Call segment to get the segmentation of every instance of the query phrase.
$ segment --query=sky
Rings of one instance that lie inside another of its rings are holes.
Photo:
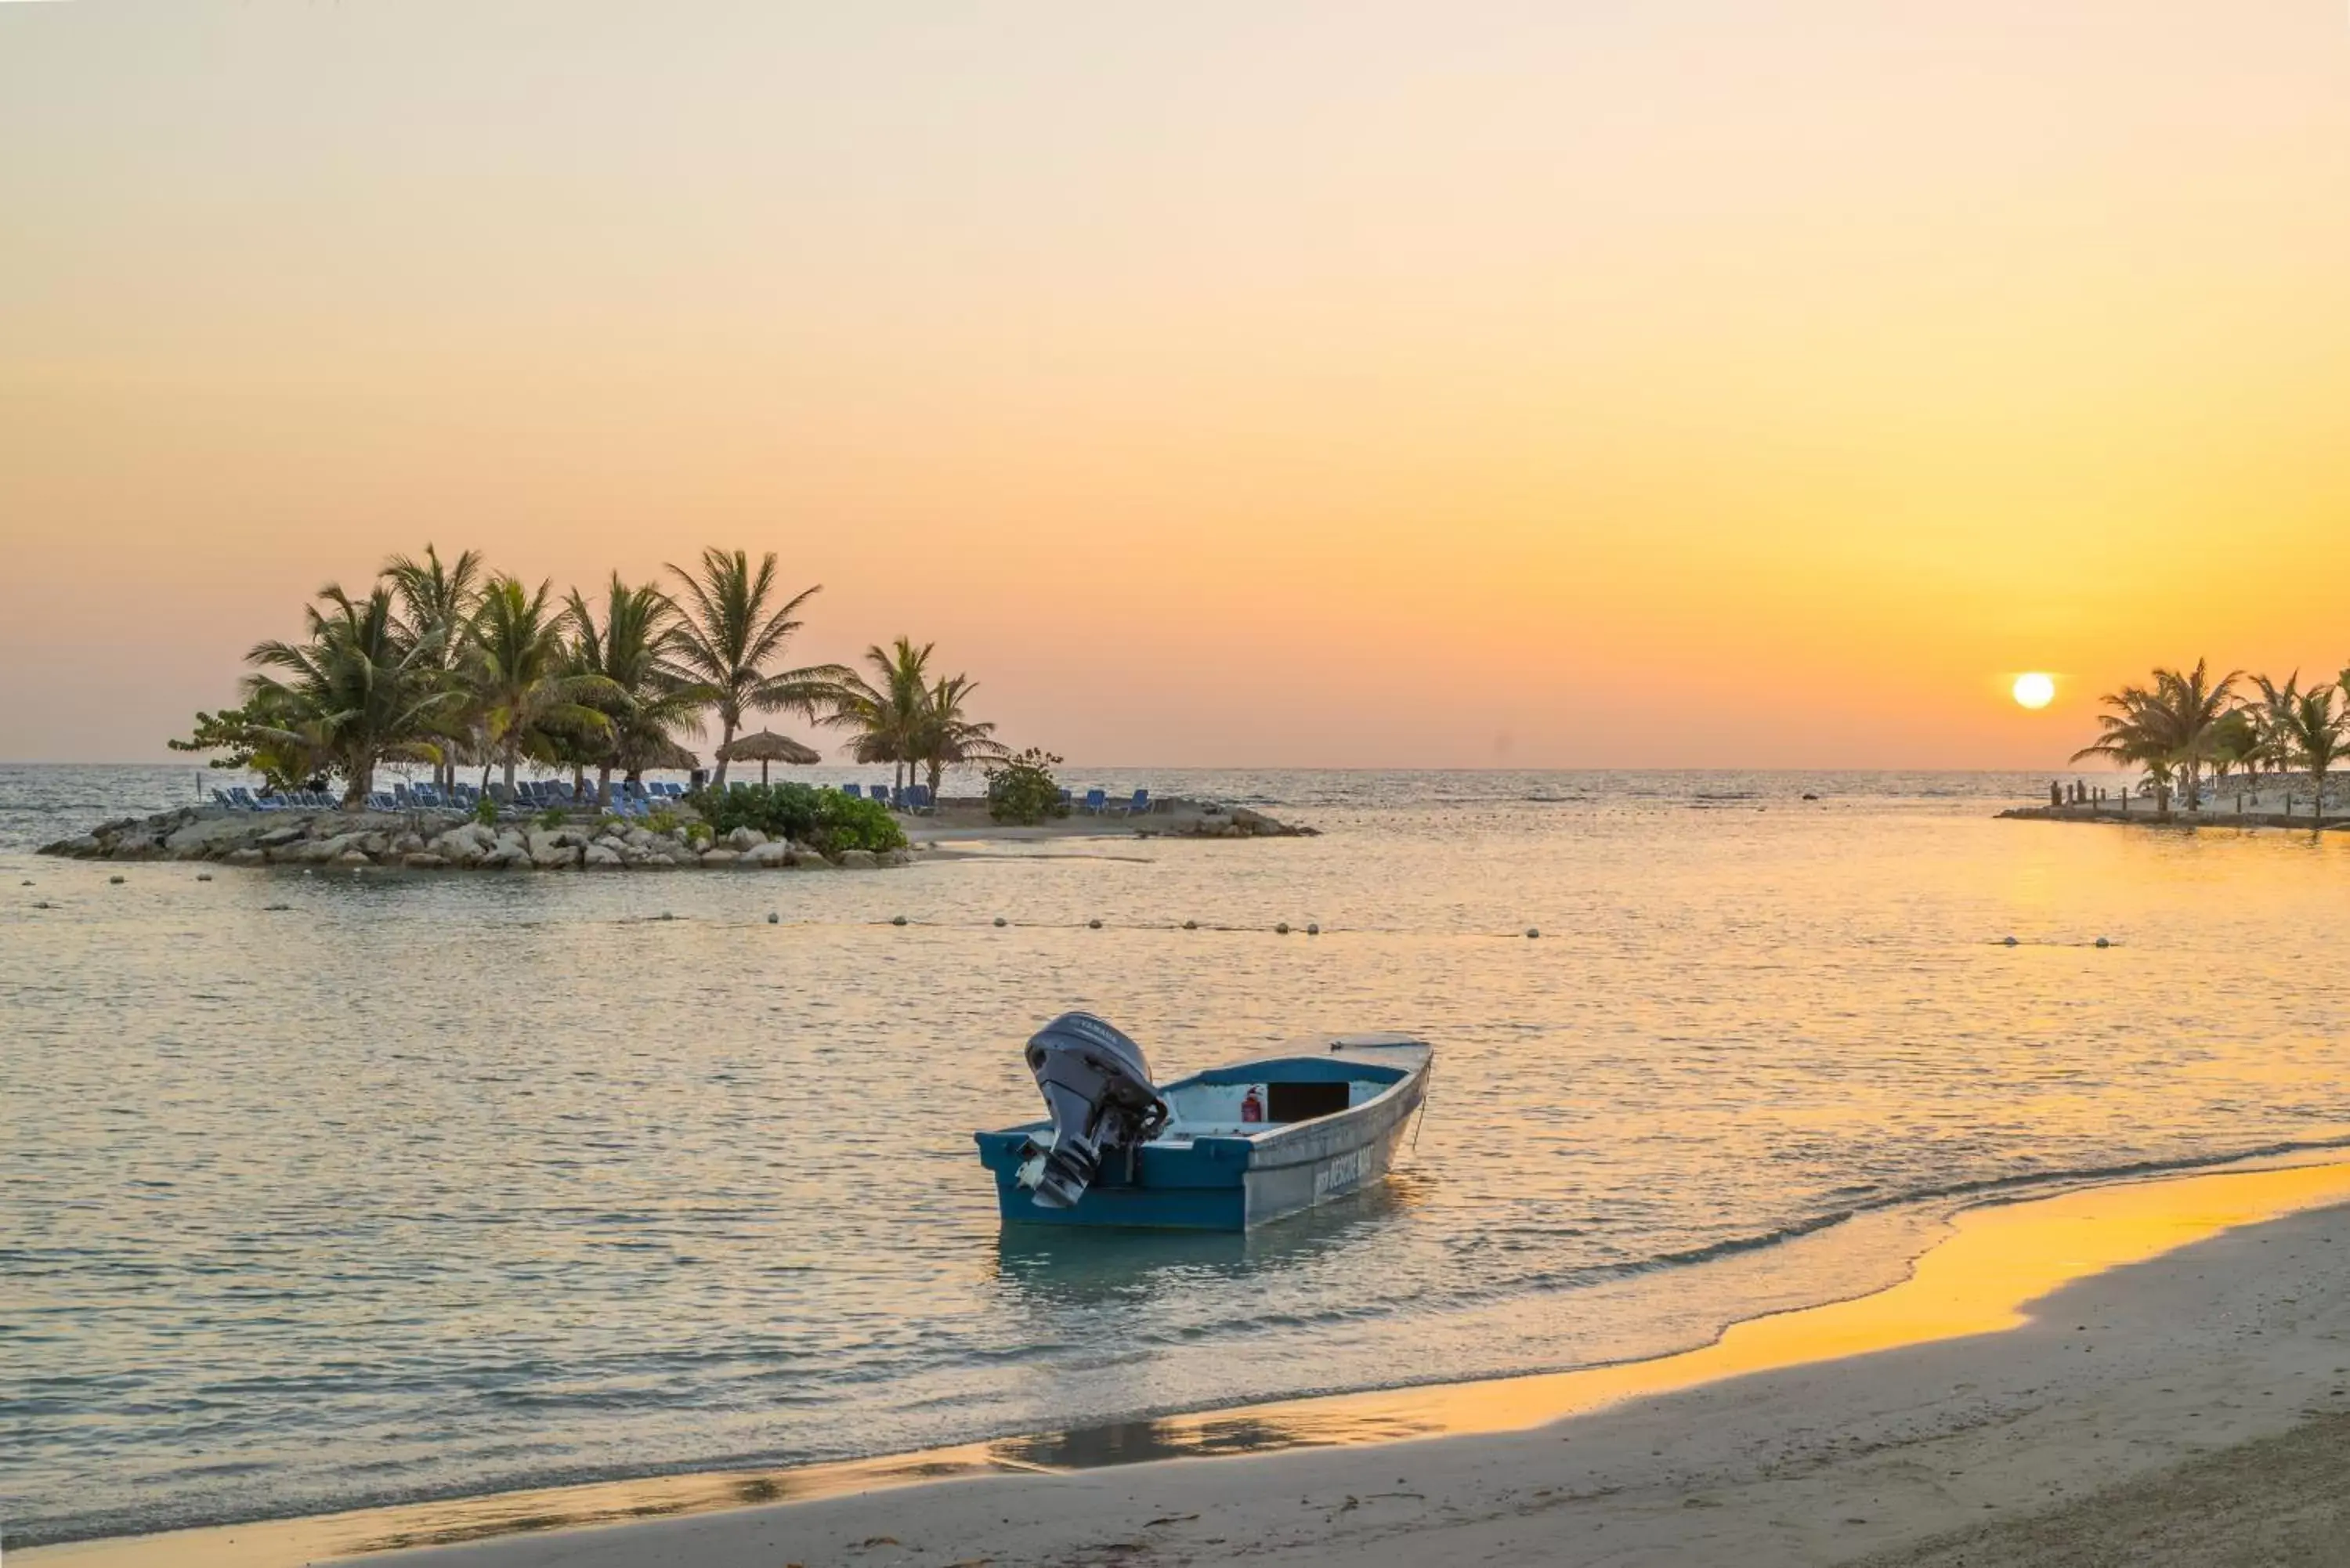
[[[157,761],[196,709],[233,702],[245,648],[297,631],[305,596],[431,543],[562,588],[651,577],[711,545],[776,553],[790,585],[822,584],[796,651],[816,662],[907,633],[982,683],[974,705],[1011,739],[1087,763],[1211,766],[2053,767],[2090,737],[2096,693],[2179,661],[2332,675],[2350,646],[2350,18],[2337,0],[1950,0],[1021,5],[178,0],[0,6],[0,761]],[[2054,672],[2057,701],[2029,714],[2006,695],[2019,670]]]

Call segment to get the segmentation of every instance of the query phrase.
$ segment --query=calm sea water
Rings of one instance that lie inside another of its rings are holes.
[[[187,799],[191,769],[0,769],[0,1528],[12,1544],[620,1473],[847,1456],[1285,1394],[1568,1366],[1695,1344],[1742,1314],[1859,1291],[1896,1275],[1959,1196],[1981,1188],[2350,1137],[2350,971],[2339,951],[2350,837],[2128,831],[1990,820],[2045,781],[1975,775],[1103,773],[1076,780],[1267,804],[1326,835],[1279,842],[1062,846],[876,875],[351,877],[42,861],[28,847],[117,811]],[[1038,1021],[1076,1005],[1119,1021],[1170,1076],[1310,1030],[1396,1026],[1440,1043],[1430,1114],[1408,1167],[1382,1190],[1243,1241],[1002,1235],[968,1133],[1036,1114],[1017,1047]]]

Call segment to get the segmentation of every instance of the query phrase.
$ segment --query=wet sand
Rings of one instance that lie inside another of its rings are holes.
[[[2142,1181],[1967,1211],[1903,1284],[1865,1298],[1739,1324],[1714,1345],[1677,1356],[1580,1372],[1281,1404],[841,1466],[618,1483],[26,1552],[24,1562],[110,1568],[137,1563],[277,1565],[359,1556],[415,1568],[697,1564],[1208,1563],[1244,1556],[1301,1564],[1462,1563],[2338,1563],[2350,1458],[2350,1166],[2319,1166]]]

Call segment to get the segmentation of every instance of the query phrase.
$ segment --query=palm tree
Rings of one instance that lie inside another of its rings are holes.
[[[412,643],[433,649],[431,668],[442,672],[452,671],[463,653],[464,629],[479,600],[479,582],[484,560],[479,551],[466,550],[445,566],[433,545],[428,542],[422,562],[400,554],[388,558],[378,575],[392,587],[400,606],[400,631]],[[435,787],[446,787],[454,781],[456,743],[464,737],[452,733],[443,755],[433,758]]]
[[[727,766],[723,754],[752,711],[794,710],[812,718],[833,702],[847,670],[834,664],[768,672],[803,623],[794,617],[820,588],[820,584],[775,605],[777,556],[768,552],[754,573],[743,551],[729,553],[712,547],[703,550],[698,575],[672,564],[667,568],[683,582],[682,616],[673,634],[670,659],[711,692],[706,702],[716,709],[722,732],[714,784],[724,784]]]
[[[844,670],[836,684],[831,709],[818,722],[857,732],[847,750],[856,760],[864,763],[892,763],[894,786],[902,788],[908,766],[918,760],[929,693],[927,664],[934,645],[926,644],[918,649],[902,634],[889,649],[870,645],[863,657],[877,677],[870,680],[856,671]]]
[[[275,639],[257,644],[246,659],[262,669],[244,682],[248,711],[267,716],[260,732],[294,751],[317,757],[346,780],[345,806],[355,805],[371,791],[375,767],[387,758],[437,755],[429,740],[454,697],[435,676],[441,639],[437,633],[413,639],[401,635],[390,588],[379,585],[365,601],[353,601],[338,586],[328,584],[306,610],[307,639],[299,645]]]
[[[2185,803],[2189,811],[2199,809],[2201,766],[2212,757],[2224,734],[2221,723],[2232,708],[2234,685],[2243,678],[2241,670],[2232,671],[2214,683],[2209,680],[2206,660],[2199,659],[2190,673],[2157,670],[2158,689],[2165,694],[2178,740],[2173,760],[2183,771]]]
[[[2310,773],[2314,801],[2314,820],[2323,823],[2325,775],[2350,748],[2345,723],[2350,713],[2337,713],[2334,705],[2337,688],[2321,685],[2301,695],[2282,723],[2294,763]]]
[[[677,669],[669,659],[679,614],[675,603],[652,584],[629,588],[615,572],[610,578],[601,626],[592,607],[575,588],[568,597],[568,612],[575,633],[574,661],[578,671],[608,680],[611,692],[598,704],[612,721],[612,732],[598,746],[598,804],[608,804],[611,773],[618,766],[630,783],[637,782],[644,768],[671,742],[677,732],[699,728],[698,713],[714,699],[713,691]]]
[[[2229,735],[2224,724],[2240,670],[2212,682],[2201,659],[2190,672],[2157,669],[2152,689],[2128,686],[2101,700],[2115,711],[2097,717],[2103,733],[2096,742],[2074,754],[2076,761],[2094,755],[2145,768],[2157,791],[2158,810],[2167,817],[2174,778],[2181,786],[2188,810],[2199,807],[2201,765],[2212,759]]]
[[[2126,686],[2099,699],[2112,711],[2096,715],[2101,732],[2097,741],[2072,754],[2074,763],[2095,755],[2123,766],[2144,768],[2158,786],[2158,811],[2168,815],[2173,735],[2168,716],[2155,692],[2138,686]]]
[[[922,713],[916,729],[913,758],[926,765],[931,796],[937,799],[944,769],[948,764],[1009,756],[1009,748],[993,738],[995,723],[972,720],[963,711],[963,701],[978,685],[963,674],[941,680],[927,693]]]
[[[2263,674],[2252,678],[2260,689],[2260,696],[2243,708],[2255,734],[2253,758],[2260,770],[2282,774],[2293,767],[2292,748],[2287,734],[2287,721],[2300,697],[2297,670],[2281,687]]]
[[[533,593],[512,576],[499,576],[486,585],[471,622],[463,678],[490,751],[503,765],[504,783],[512,789],[520,756],[549,732],[567,732],[581,739],[608,735],[612,721],[589,702],[608,696],[612,683],[598,675],[576,671],[565,637],[565,618],[550,602],[551,583],[544,582]]]

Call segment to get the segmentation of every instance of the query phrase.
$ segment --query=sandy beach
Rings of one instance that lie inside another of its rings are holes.
[[[1285,1443],[1337,1445],[1040,1473],[1053,1443],[983,1445],[862,1468],[656,1480],[26,1552],[26,1562],[98,1568],[142,1563],[275,1565],[355,1557],[421,1568],[801,1564],[1187,1563],[1245,1559],[1289,1563],[2342,1563],[2350,1516],[2350,1166],[2318,1166],[2137,1181],[1965,1211],[1904,1283],[1866,1298],[1741,1324],[1711,1346],[1659,1360],[1551,1376],[1274,1405],[1061,1440],[1060,1453],[1217,1452]]]

